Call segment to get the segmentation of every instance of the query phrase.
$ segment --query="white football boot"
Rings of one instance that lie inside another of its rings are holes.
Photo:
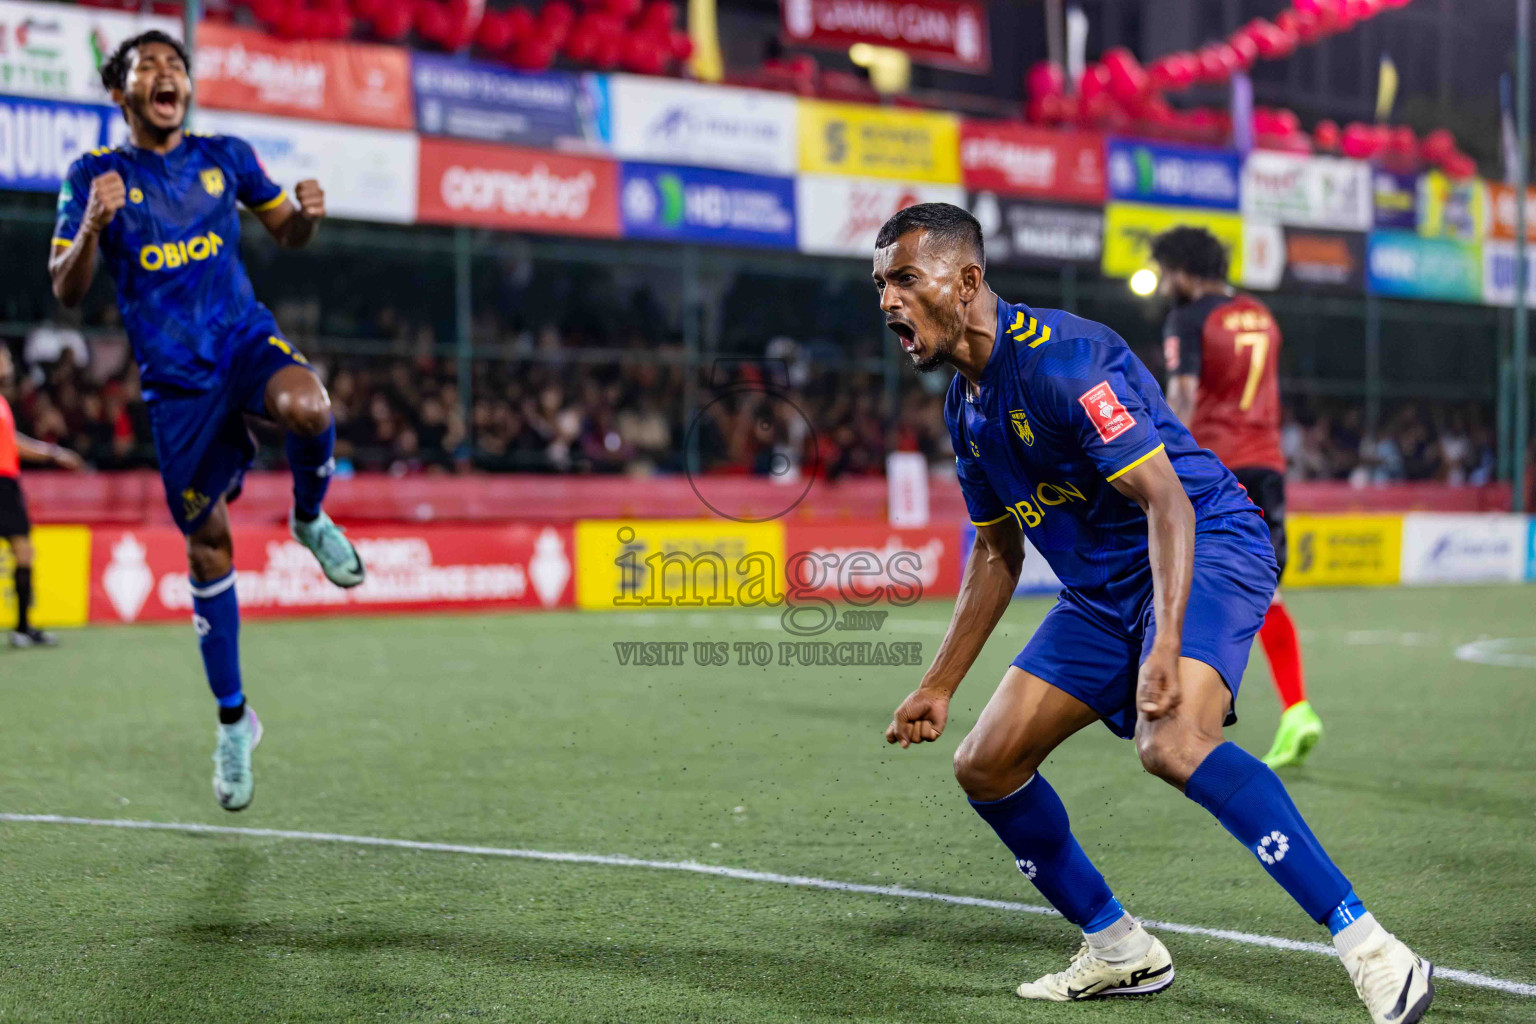
[[[215,794],[220,806],[229,811],[241,811],[252,802],[254,790],[254,778],[252,766],[252,752],[262,738],[262,725],[248,704],[242,718],[234,724],[217,726],[217,743],[213,758],[215,769],[212,779]]]
[[[1155,937],[1142,932],[1149,941],[1146,951],[1142,956],[1120,963],[1110,963],[1098,958],[1084,940],[1070,966],[1064,971],[1021,984],[1015,992],[1020,998],[1053,1001],[1073,1001],[1121,996],[1146,995],[1167,989],[1174,981],[1174,969],[1167,948]],[[1138,923],[1135,930],[1142,931]]]
[[[1433,999],[1432,964],[1415,953],[1367,914],[1349,927],[1368,925],[1365,938],[1341,954],[1341,958],[1374,1024],[1415,1024],[1421,1020]]]

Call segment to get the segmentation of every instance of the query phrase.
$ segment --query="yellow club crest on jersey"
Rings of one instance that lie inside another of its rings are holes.
[[[144,197],[142,190],[137,187],[131,187],[128,193],[129,201],[135,204],[143,203]]]
[[[1013,429],[1026,446],[1032,446],[1035,440],[1033,432],[1023,409],[1009,411]]]
[[[221,169],[214,167],[205,169],[199,172],[200,181],[208,195],[215,197],[221,196],[225,188],[225,181]]]
[[[971,451],[974,457],[980,458],[980,450],[973,438],[969,442]]]

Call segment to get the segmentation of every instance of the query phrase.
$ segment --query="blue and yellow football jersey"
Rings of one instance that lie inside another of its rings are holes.
[[[240,259],[240,223],[237,201],[258,212],[283,202],[284,191],[268,178],[250,146],[237,138],[186,134],[178,147],[163,155],[129,145],[93,151],[74,161],[61,188],[54,243],[71,245],[83,219],[92,179],[114,170],[122,176],[129,199],[100,237],[99,248],[117,287],[120,312],[138,362],[147,398],[155,398],[156,388],[199,391],[215,387],[223,380],[237,343],[246,338],[278,334],[270,313],[257,301]]]
[[[1167,406],[1157,382],[1114,331],[1061,310],[1035,309],[998,300],[996,342],[975,394],[967,380],[957,373],[946,396],[945,417],[957,456],[958,476],[972,521],[980,526],[1014,518],[1068,589],[1135,632],[1151,586],[1147,519],[1138,504],[1121,494],[1110,482],[1165,450],[1195,509],[1198,532],[1223,515],[1256,510],[1235,478],[1212,453],[1199,447]]]

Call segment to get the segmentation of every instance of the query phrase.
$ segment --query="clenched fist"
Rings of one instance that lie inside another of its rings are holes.
[[[936,741],[942,734],[947,723],[950,696],[946,693],[919,688],[907,697],[896,710],[885,734],[888,743],[899,744],[903,749],[914,743]]]
[[[322,219],[326,216],[324,193],[319,183],[314,179],[297,182],[294,192],[295,199],[302,215],[313,222]]]
[[[84,224],[87,229],[98,232],[106,228],[126,202],[126,188],[121,175],[114,170],[92,179],[84,217]]]

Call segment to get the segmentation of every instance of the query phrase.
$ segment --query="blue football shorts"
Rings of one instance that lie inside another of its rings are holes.
[[[1236,699],[1254,636],[1262,625],[1278,583],[1279,573],[1265,521],[1257,513],[1237,512],[1202,522],[1196,532],[1191,588],[1184,621],[1181,655],[1215,667],[1232,694],[1232,709],[1225,724],[1236,722]],[[1149,585],[1134,617],[1127,617],[1083,594],[1065,589],[1013,664],[1079,699],[1098,713],[1111,731],[1122,738],[1132,738],[1136,721],[1135,693],[1138,671],[1155,641],[1156,627],[1152,593]],[[1136,625],[1126,629],[1127,618]]]
[[[270,322],[247,334],[234,348],[222,381],[205,391],[177,391],[159,388],[147,405],[167,503],[181,533],[190,534],[201,526],[221,498],[237,496],[257,449],[244,417],[248,414],[269,419],[264,392],[271,377],[285,367],[299,365],[309,368],[308,361],[278,334]]]

